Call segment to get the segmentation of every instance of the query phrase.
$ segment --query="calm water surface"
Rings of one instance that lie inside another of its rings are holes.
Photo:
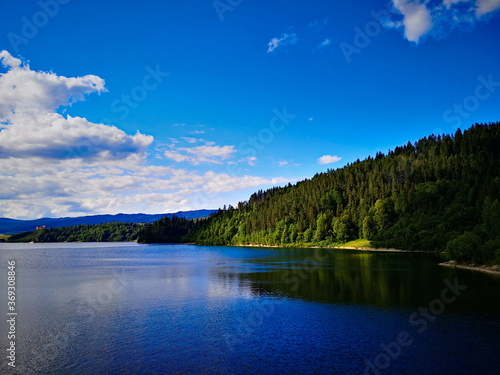
[[[221,247],[203,247],[184,245],[138,245],[134,243],[79,244],[0,244],[0,310],[4,316],[0,324],[0,341],[2,352],[7,350],[7,260],[15,260],[17,264],[17,304],[16,371],[7,367],[7,359],[2,355],[0,373],[11,374],[446,374],[500,374],[500,276],[439,267],[432,255],[424,254],[377,253],[344,250],[276,249]]]

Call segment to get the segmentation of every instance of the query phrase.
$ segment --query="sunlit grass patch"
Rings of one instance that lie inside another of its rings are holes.
[[[358,240],[351,241],[344,244],[341,246],[350,247],[372,247],[371,242],[371,241],[364,239],[356,239]]]

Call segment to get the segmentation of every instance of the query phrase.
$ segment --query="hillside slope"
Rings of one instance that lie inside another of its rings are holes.
[[[337,170],[329,170],[297,184],[255,193],[246,201],[224,211],[220,210],[205,220],[198,221],[195,228],[186,233],[183,240],[208,245],[257,244],[288,246],[320,245],[325,246],[341,243],[358,238],[371,239],[373,246],[417,250],[446,251],[447,256],[452,259],[482,263],[491,263],[500,259],[500,123],[478,124],[463,132],[459,130],[453,135],[433,135],[395,149],[386,155],[381,153]],[[143,233],[142,239],[148,243],[147,233]],[[156,224],[156,234],[161,231]]]

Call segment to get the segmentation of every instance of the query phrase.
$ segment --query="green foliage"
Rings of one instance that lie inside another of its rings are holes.
[[[373,216],[369,215],[363,219],[362,236],[365,239],[372,239],[376,236],[378,232],[375,220],[374,220]]]
[[[383,199],[378,199],[375,203],[373,210],[373,218],[378,232],[385,231],[391,227],[394,223],[396,216],[394,208],[394,204],[390,197]]]
[[[158,221],[144,227],[140,232],[138,236],[138,243],[172,243],[189,242],[189,237],[199,225],[200,220],[194,220],[182,218],[175,216],[170,218],[166,216]],[[232,238],[232,232],[226,234],[228,237],[226,239]]]
[[[320,242],[324,240],[329,236],[331,236],[332,227],[331,226],[332,218],[326,213],[320,213],[317,218],[316,225],[316,230],[313,237],[313,241],[316,242]]]
[[[494,263],[500,265],[500,235],[497,238],[487,241],[481,249],[480,257],[481,255],[480,263],[492,263],[491,260],[494,259]]]
[[[445,254],[449,259],[453,259],[459,261],[467,261],[472,260],[477,257],[478,251],[481,247],[481,241],[479,237],[474,233],[470,232],[465,232],[465,233],[448,242]]]
[[[344,215],[342,217],[334,219],[333,230],[334,239],[339,243],[344,243],[354,239],[354,227],[352,222],[348,216]]]
[[[80,225],[60,228],[40,229],[35,231],[16,234],[10,236],[7,242],[99,242],[133,241],[137,239],[139,231],[143,228],[144,224],[130,223],[122,223],[117,222],[113,223],[108,223],[93,225]]]
[[[433,135],[395,149],[386,155],[380,153],[363,161],[357,161],[343,168],[322,173],[293,185],[256,192],[248,201],[240,202],[237,209],[220,210],[205,220],[194,222],[193,227],[186,228],[187,223],[180,223],[178,239],[187,234],[184,240],[209,245],[254,244],[287,246],[316,245],[329,246],[360,238],[369,239],[374,246],[416,250],[446,251],[447,256],[461,261],[494,262],[499,253],[497,239],[500,235],[500,123],[486,125],[478,124],[463,132],[459,130],[453,135]]]
[[[498,199],[493,202],[492,203],[489,197],[486,197],[483,206],[482,216],[483,222],[483,228],[486,234],[490,238],[494,238],[500,235],[500,203]]]

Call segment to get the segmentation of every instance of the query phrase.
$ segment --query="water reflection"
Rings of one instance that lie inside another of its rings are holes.
[[[439,364],[444,355],[453,363],[453,374],[486,373],[498,365],[477,358],[493,358],[497,354],[500,279],[479,273],[440,268],[431,254],[375,253],[343,250],[218,248],[189,246],[120,244],[5,244],[0,249],[0,264],[13,257],[19,264],[19,307],[23,317],[19,324],[19,360],[24,366],[23,374],[229,373],[234,374],[299,373],[304,374],[363,373],[363,358],[373,358],[380,350],[380,342],[391,340],[403,329],[413,329],[408,324],[408,316],[420,306],[426,306],[440,294],[444,280],[457,278],[468,288],[425,333],[415,343],[393,366],[394,373],[415,373],[416,365],[426,374],[450,373],[447,364]],[[4,325],[0,324],[0,346],[5,347]],[[6,301],[6,289],[0,289],[0,301]],[[467,367],[468,357],[477,359]],[[463,310],[456,314],[448,314],[452,309]]]
[[[384,307],[398,306],[411,307],[426,306],[431,301],[440,295],[445,278],[451,281],[458,276],[461,283],[469,286],[467,292],[452,308],[467,308],[494,311],[500,311],[499,299],[491,296],[499,290],[500,278],[468,271],[443,268],[437,265],[439,259],[436,255],[418,253],[371,252],[319,249],[271,249],[273,254],[246,260],[241,263],[214,268],[212,272],[222,283],[234,282],[238,280],[239,288],[249,288],[255,296],[270,295],[326,303],[373,305]]]

